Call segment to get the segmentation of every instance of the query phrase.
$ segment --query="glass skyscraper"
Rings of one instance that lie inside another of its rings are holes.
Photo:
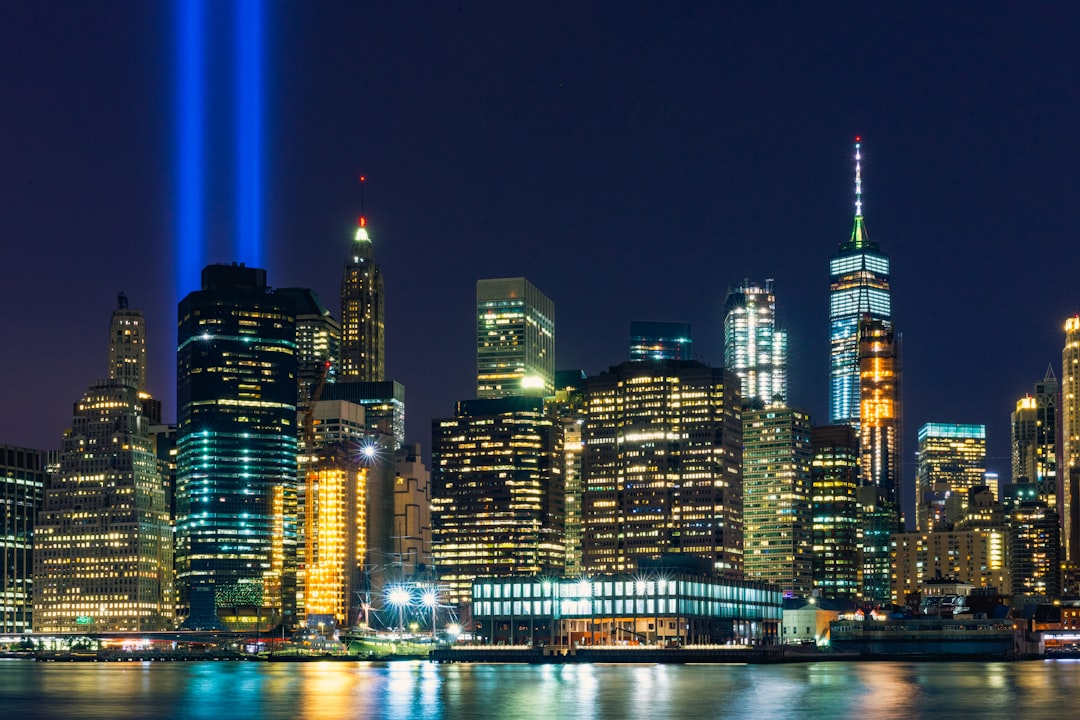
[[[763,288],[755,285],[746,280],[738,287],[729,291],[725,303],[724,332],[724,365],[741,379],[743,402],[748,405],[785,405],[787,401],[787,333],[777,328],[775,302],[772,280],[767,279]]]
[[[193,590],[202,598],[212,592],[216,609],[230,608],[233,625],[270,627],[273,622],[292,622],[295,609],[296,506],[297,492],[297,371],[294,302],[268,289],[265,270],[235,265],[209,265],[202,272],[202,289],[192,292],[179,303],[177,390],[178,417],[176,510],[177,572],[181,606],[191,602]],[[217,617],[189,617],[189,626],[216,623]],[[200,612],[210,612],[199,602]]]
[[[24,633],[32,630],[33,582],[33,556],[35,519],[42,506],[45,481],[45,455],[43,451],[0,444],[0,509],[0,574],[0,633]]]
[[[929,532],[943,524],[955,522],[967,507],[969,490],[984,483],[986,451],[986,429],[985,425],[937,423],[928,423],[919,428],[916,476],[918,492],[916,509],[917,529],[921,532]],[[959,497],[960,512],[953,517],[948,517],[946,501],[952,496]]]
[[[477,282],[477,397],[487,399],[521,395],[546,397],[554,394],[554,333],[555,327],[554,306],[551,300],[523,277],[495,279],[482,279]]]
[[[692,360],[692,344],[691,327],[689,323],[632,321],[630,327],[630,359],[679,360]]]
[[[345,267],[341,289],[341,357],[339,379],[346,381],[378,382],[385,379],[385,332],[384,285],[381,271],[375,262],[373,244],[367,229],[365,218],[361,217]]]
[[[891,309],[889,275],[890,269],[889,259],[868,236],[862,211],[860,142],[856,142],[856,196],[854,225],[850,239],[839,246],[839,252],[830,259],[830,424],[849,424],[858,429],[860,413],[859,324],[862,319],[891,321]]]

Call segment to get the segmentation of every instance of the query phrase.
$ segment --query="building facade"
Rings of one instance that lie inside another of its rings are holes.
[[[366,219],[361,216],[345,265],[341,288],[341,353],[338,377],[345,381],[378,382],[385,380],[385,318],[383,277],[374,257],[373,242],[366,226]]]
[[[35,520],[42,507],[46,480],[45,455],[43,451],[8,445],[0,445],[0,634],[26,633],[33,630],[33,561]]]
[[[293,302],[296,315],[296,347],[298,387],[298,406],[303,406],[316,399],[313,395],[321,380],[326,383],[335,383],[339,377],[341,352],[341,325],[331,314],[314,291],[306,288],[285,288],[276,290],[277,294]]]
[[[482,279],[477,282],[477,397],[483,399],[522,395],[545,397],[554,394],[554,350],[555,326],[554,303],[526,279],[519,278]]]
[[[582,429],[582,570],[587,573],[610,574],[632,572],[642,563],[676,553],[704,558],[715,575],[735,579],[743,578],[742,402],[735,373],[691,361],[629,361],[585,380],[586,417]]]
[[[544,411],[543,398],[515,397],[458,402],[455,417],[432,420],[432,547],[436,570],[450,605],[470,602],[472,581],[479,577],[561,575],[565,566],[564,523],[564,483],[562,472],[560,427]]]
[[[202,288],[189,294],[179,304],[177,367],[178,405],[176,509],[178,586],[181,606],[190,607],[193,589],[202,597],[213,595],[213,608],[203,608],[210,617],[188,616],[188,627],[213,625],[225,613],[235,627],[295,622],[296,575],[297,431],[297,374],[294,302],[269,290],[264,270],[237,265],[209,265],[202,272]]]
[[[692,342],[691,327],[689,323],[632,321],[630,327],[630,359],[681,360],[692,360]]]
[[[776,321],[776,302],[771,278],[762,288],[746,280],[738,287],[729,291],[725,303],[724,332],[724,349],[725,366],[739,377],[742,384],[743,402],[749,406],[785,405],[787,401],[787,336],[785,331],[778,329]]]
[[[859,326],[860,421],[859,426],[860,448],[860,476],[862,485],[872,485],[878,489],[884,502],[898,505],[901,475],[902,446],[901,442],[902,422],[900,384],[899,339],[890,321],[864,317]]]
[[[420,580],[432,574],[431,489],[430,472],[422,461],[420,444],[410,443],[399,448],[395,453],[394,506],[394,528],[392,538],[395,555],[400,558],[402,573],[406,579]]]
[[[813,586],[813,568],[812,453],[810,416],[806,412],[784,407],[772,407],[759,410],[743,410],[743,477],[744,575],[746,579],[767,582],[778,586],[788,595],[809,596]]]
[[[984,483],[986,448],[986,429],[984,425],[928,423],[919,428],[916,472],[918,493],[916,508],[917,529],[922,533],[956,521],[966,508],[968,491]],[[952,495],[960,499],[960,513],[949,518],[945,506]]]
[[[1063,522],[1065,561],[1074,567],[1080,565],[1080,314],[1065,321],[1065,343],[1062,354],[1061,401],[1061,418],[1062,440],[1060,473],[1063,492],[1063,506],[1060,512]]]
[[[859,550],[861,543],[861,530],[857,497],[858,481],[858,445],[853,428],[846,425],[813,427],[811,434],[812,459],[811,464],[812,496],[811,501],[813,542],[812,547],[814,588],[822,597],[852,599],[859,595],[860,583]]]
[[[849,240],[840,245],[838,253],[830,259],[830,424],[850,424],[858,430],[860,406],[859,322],[868,316],[872,320],[891,320],[890,263],[888,256],[881,252],[878,244],[870,239],[866,230],[862,207],[861,164],[861,143],[856,142],[856,193],[854,226]]]
[[[381,382],[338,382],[324,387],[321,398],[325,400],[346,401],[360,405],[364,408],[366,431],[372,435],[378,433],[393,437],[394,448],[401,448],[405,441],[406,408],[405,403],[405,386],[396,381],[383,381]]]

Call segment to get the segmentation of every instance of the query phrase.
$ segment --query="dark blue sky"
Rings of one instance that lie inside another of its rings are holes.
[[[1062,3],[1015,7],[976,3],[917,11],[875,3],[823,4],[461,3],[272,3],[267,7],[266,250],[271,285],[314,287],[335,312],[342,263],[360,205],[355,176],[367,174],[367,215],[386,280],[388,367],[407,388],[410,437],[429,445],[428,421],[474,393],[474,285],[479,277],[526,275],[556,303],[558,365],[597,372],[624,359],[631,319],[690,321],[698,355],[720,363],[722,305],[727,288],[741,279],[775,278],[779,315],[791,336],[792,400],[825,422],[827,393],[827,259],[852,228],[852,137],[864,137],[864,208],[870,234],[892,258],[894,317],[905,339],[905,482],[912,483],[916,427],[926,421],[986,423],[990,434],[990,468],[1008,476],[1008,415],[1051,362],[1059,370],[1064,318],[1080,310],[1080,244],[1074,236],[1080,184],[1080,6]],[[106,329],[116,292],[123,289],[151,323],[151,387],[174,417],[174,20],[168,3],[9,3],[0,4],[0,194],[4,279],[0,291],[6,329],[0,363],[5,377],[0,442],[57,448],[75,399],[105,368]],[[230,37],[226,4],[211,2],[211,148],[207,228],[213,261],[233,260]]]

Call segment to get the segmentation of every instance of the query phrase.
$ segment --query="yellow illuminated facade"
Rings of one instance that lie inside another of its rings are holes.
[[[586,418],[582,428],[582,571],[592,574],[633,573],[641,560],[655,560],[676,552],[701,558],[716,575],[733,579],[743,578],[743,510],[741,401],[738,378],[731,372],[691,361],[665,360],[637,360],[616,366],[585,381]]]
[[[362,559],[366,552],[366,485],[368,469],[351,467],[343,459],[327,452],[306,474],[305,546],[303,571],[304,611],[307,616],[332,616],[341,627],[351,625],[350,610],[355,604],[353,594],[357,591]]]
[[[385,379],[385,330],[384,287],[382,274],[374,259],[373,244],[362,217],[361,224],[356,230],[350,253],[347,259],[341,287],[341,305],[342,309],[340,379],[346,381],[378,382]]]
[[[1080,314],[1065,321],[1065,343],[1062,355],[1061,401],[1062,445],[1062,465],[1063,505],[1065,560],[1074,566],[1080,563]]]
[[[879,489],[883,502],[898,504],[898,489],[900,485],[901,450],[900,446],[901,414],[899,383],[899,344],[890,321],[866,316],[859,323],[859,391],[860,481],[862,485],[872,485]]]
[[[948,579],[978,587],[992,588],[1002,595],[1010,595],[1011,583],[1007,568],[1000,565],[995,567],[993,558],[1000,557],[1004,540],[1002,533],[994,531],[963,530],[922,533],[898,533],[892,537],[893,569],[893,601],[901,605],[909,593],[922,592],[927,580]]]
[[[985,483],[986,426],[942,423],[927,423],[919,429],[916,473],[918,494],[916,508],[917,527],[922,533],[955,522],[967,508],[969,490]],[[956,517],[948,517],[946,510],[949,499],[956,496],[960,503],[952,503],[960,509]]]

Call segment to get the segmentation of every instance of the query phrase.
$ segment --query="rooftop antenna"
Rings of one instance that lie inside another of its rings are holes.
[[[363,228],[366,227],[366,220],[364,198],[364,190],[366,182],[366,175],[360,175],[359,178],[360,186],[361,214],[359,220],[359,227]]]
[[[862,199],[861,176],[861,137],[856,135],[855,142],[855,199],[856,217],[862,217]]]

